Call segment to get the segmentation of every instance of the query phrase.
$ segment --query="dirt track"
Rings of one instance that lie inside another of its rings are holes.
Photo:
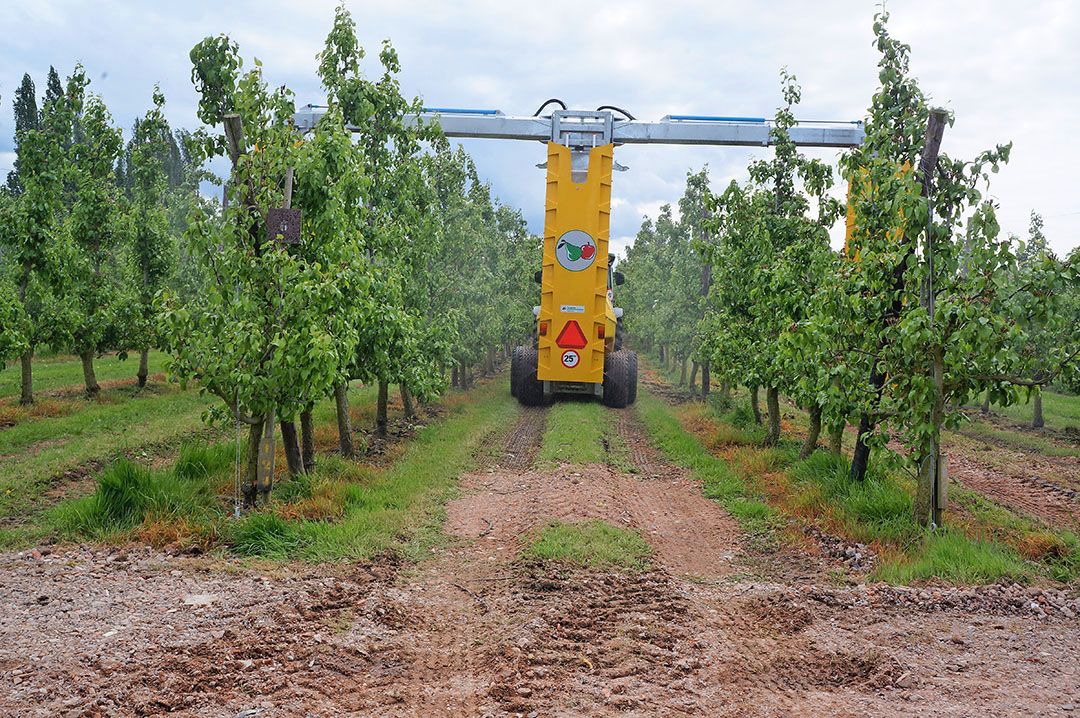
[[[995,446],[969,440],[956,447],[951,447],[949,459],[950,476],[970,488],[1009,508],[1059,528],[1073,530],[1080,529],[1080,459],[1070,456],[1059,457],[1043,455],[1010,447]]]
[[[683,474],[655,456],[629,412],[617,422],[641,471],[633,476],[602,466],[531,469],[543,424],[543,412],[525,412],[500,452],[462,481],[462,495],[448,506],[447,532],[456,539],[433,560],[417,565],[247,567],[204,559],[175,559],[144,549],[93,551],[75,548],[39,556],[28,553],[0,557],[0,715],[370,716],[533,716],[690,715],[712,716],[1067,715],[1080,709],[1080,619],[1046,611],[1014,591],[897,591],[874,587],[829,585],[818,561],[751,553],[733,521]],[[517,559],[523,535],[550,519],[600,518],[639,530],[657,552],[653,570],[635,574],[538,566]]]

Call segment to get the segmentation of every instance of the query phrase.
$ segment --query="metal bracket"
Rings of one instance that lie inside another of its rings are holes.
[[[551,141],[569,147],[573,150],[590,149],[596,146],[612,143],[613,115],[610,111],[593,111],[557,110],[551,114]]]

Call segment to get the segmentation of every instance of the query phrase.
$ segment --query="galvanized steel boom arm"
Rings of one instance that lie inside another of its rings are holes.
[[[764,118],[746,117],[720,117],[693,115],[669,115],[656,121],[627,120],[608,110],[594,111],[556,110],[549,116],[508,116],[497,110],[470,110],[446,108],[426,108],[411,120],[420,123],[437,122],[448,137],[551,141],[577,148],[609,144],[641,144],[751,146],[765,147],[771,144],[771,123]],[[803,122],[788,131],[796,145],[807,147],[840,148],[859,146],[864,138],[862,122]],[[304,132],[312,129],[325,112],[325,108],[309,105],[293,115],[296,125]]]

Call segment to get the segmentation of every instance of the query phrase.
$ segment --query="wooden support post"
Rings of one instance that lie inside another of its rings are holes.
[[[944,364],[944,347],[937,341],[931,348],[931,376],[934,389],[934,402],[931,419],[934,430],[930,444],[921,460],[915,507],[916,519],[921,525],[930,522],[937,526],[942,525],[944,512],[944,497],[948,494],[942,482],[947,481],[940,444],[940,428],[944,420],[945,406],[943,370]],[[935,321],[935,311],[932,219],[933,195],[933,180],[948,113],[939,107],[930,111],[919,169],[923,197],[927,199],[928,211],[924,257],[928,267],[927,278],[921,290],[921,302],[928,315],[932,327]]]
[[[227,141],[229,155],[233,166],[235,167],[241,154],[244,152],[244,145],[242,123],[241,117],[237,114],[228,114],[223,117],[223,126]]]

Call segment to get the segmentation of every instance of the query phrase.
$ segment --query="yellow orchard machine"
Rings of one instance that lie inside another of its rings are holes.
[[[448,137],[544,141],[547,146],[547,176],[542,270],[535,276],[541,287],[533,345],[514,348],[511,365],[511,391],[524,405],[542,405],[561,393],[601,397],[606,406],[621,408],[635,402],[637,391],[637,360],[635,352],[623,348],[622,310],[613,304],[613,287],[622,284],[622,275],[612,271],[613,255],[608,252],[612,171],[628,169],[614,162],[614,146],[626,144],[657,144],[768,147],[772,129],[767,118],[669,115],[657,121],[640,121],[616,107],[604,106],[594,111],[569,110],[560,100],[547,100],[533,116],[508,116],[497,110],[427,108],[414,120],[422,123],[437,122]],[[857,146],[865,136],[860,122],[803,122],[789,131],[794,142],[799,146],[837,148]],[[302,132],[313,128],[326,109],[310,104],[294,116]],[[562,107],[545,116],[540,113],[552,103]]]

